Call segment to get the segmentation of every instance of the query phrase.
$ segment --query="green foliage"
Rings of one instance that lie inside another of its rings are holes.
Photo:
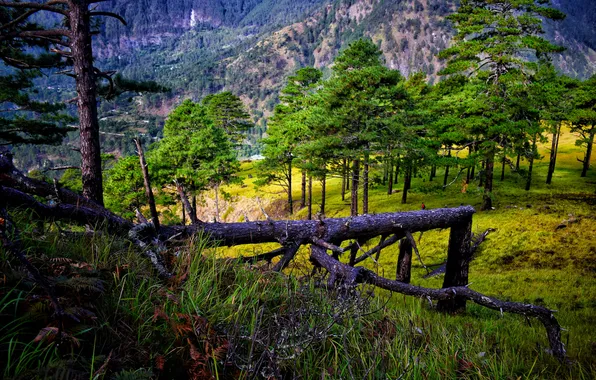
[[[147,204],[147,202],[139,159],[135,156],[131,156],[120,159],[107,174],[107,180],[104,187],[104,196],[106,207],[128,219],[135,219],[135,210]]]
[[[156,170],[158,183],[164,185],[175,180],[179,181],[193,191],[200,191],[235,180],[234,174],[238,169],[239,165],[230,135],[226,133],[225,126],[236,128],[233,123],[237,118],[229,117],[224,114],[218,114],[213,110],[209,111],[208,105],[213,98],[209,98],[207,105],[186,100],[169,115],[164,128],[164,137],[148,155],[148,161],[153,163]],[[218,121],[211,119],[213,115],[219,116]],[[216,102],[221,98],[215,97]]]
[[[3,37],[0,41],[0,58],[3,64],[0,70],[0,104],[2,108],[0,120],[0,145],[39,144],[59,144],[65,136],[69,129],[65,124],[73,120],[65,112],[65,105],[60,103],[53,103],[36,100],[36,94],[38,90],[34,88],[34,80],[42,75],[42,69],[58,68],[62,67],[64,63],[59,55],[50,53],[51,43],[44,40],[26,41],[22,39],[9,38],[10,34],[39,30],[42,26],[28,20],[26,10],[14,9],[6,7],[0,7],[0,31]]]

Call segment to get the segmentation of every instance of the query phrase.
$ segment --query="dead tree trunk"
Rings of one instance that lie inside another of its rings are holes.
[[[468,275],[470,258],[472,217],[468,217],[451,227],[448,250],[448,254],[445,277],[444,279],[443,288],[466,286],[468,283]],[[438,308],[443,311],[454,312],[465,308],[465,298],[457,297],[447,300],[439,301]]]
[[[397,266],[396,273],[396,280],[405,283],[409,283],[411,276],[411,269],[413,248],[409,239],[405,238],[400,241],[399,248],[399,253]]]
[[[140,141],[137,137],[134,141],[136,145],[139,158],[144,181],[145,190],[148,201],[150,207],[150,211],[153,224],[156,231],[159,232],[160,225],[154,197],[151,185],[149,173],[148,166],[146,162],[142,146]]]

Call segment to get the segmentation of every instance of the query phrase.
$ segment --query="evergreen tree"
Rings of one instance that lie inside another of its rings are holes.
[[[38,30],[42,27],[28,20],[28,12],[24,9],[16,8],[0,7],[0,58],[5,65],[0,76],[0,105],[2,109],[0,119],[0,145],[33,144],[59,144],[69,129],[64,125],[72,119],[63,113],[65,106],[60,104],[36,101],[33,86],[33,80],[41,75],[43,69],[57,68],[61,67],[63,63],[59,55],[50,53],[51,42],[43,39],[31,40],[9,38],[11,33],[19,34]]]
[[[482,119],[483,125],[471,132],[479,138],[478,146],[485,162],[485,177],[482,210],[492,209],[493,174],[495,158],[503,140],[512,135],[520,135],[517,120],[512,120],[509,99],[511,89],[521,82],[529,80],[529,75],[536,71],[536,64],[529,59],[531,54],[541,59],[549,53],[563,50],[540,36],[544,33],[542,25],[542,18],[557,20],[565,18],[561,12],[547,6],[548,1],[540,0],[462,0],[457,12],[448,17],[453,23],[457,31],[453,46],[441,52],[439,56],[447,60],[447,67],[442,71],[443,75],[465,73],[476,78],[476,92],[471,105],[476,112],[468,113],[475,124]]]

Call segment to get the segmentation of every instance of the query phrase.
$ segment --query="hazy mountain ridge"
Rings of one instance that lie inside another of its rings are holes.
[[[442,65],[435,53],[448,46],[451,35],[449,25],[444,18],[453,8],[452,0],[425,0],[403,1],[379,0],[286,0],[277,2],[272,0],[184,0],[172,1],[158,0],[126,1],[110,0],[103,7],[116,11],[129,20],[129,27],[118,26],[114,20],[107,23],[97,51],[100,57],[107,58],[111,67],[123,69],[129,76],[156,79],[179,89],[178,93],[197,97],[226,88],[244,97],[251,106],[270,110],[285,78],[299,67],[310,65],[323,68],[329,65],[339,50],[352,40],[368,35],[383,49],[387,66],[399,70],[405,75],[421,70],[434,77]],[[551,39],[568,47],[567,51],[554,59],[561,70],[575,76],[586,77],[596,72],[596,3],[589,0],[573,1],[556,0],[553,4],[569,14],[563,23],[547,26],[547,34]]]

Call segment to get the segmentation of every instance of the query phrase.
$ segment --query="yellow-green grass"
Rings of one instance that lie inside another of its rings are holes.
[[[549,157],[550,141],[539,146],[542,157],[534,163],[532,189],[525,192],[525,177],[506,167],[506,179],[500,182],[500,165],[496,166],[493,198],[496,210],[478,213],[474,216],[473,231],[479,233],[489,228],[496,229],[483,244],[470,269],[470,282],[473,289],[508,300],[537,303],[558,310],[557,317],[566,330],[563,335],[571,357],[585,364],[596,360],[596,330],[593,326],[596,318],[596,168],[591,169],[586,178],[580,178],[581,164],[576,158],[583,158],[583,148],[575,145],[576,136],[565,129],[561,137],[556,169],[551,186],[545,183]],[[413,181],[406,206],[401,204],[401,193],[386,195],[386,187],[378,185],[370,189],[369,209],[371,213],[417,210],[423,201],[428,208],[449,207],[470,204],[479,209],[482,198],[482,190],[475,181],[462,194],[462,182],[465,172],[448,189],[442,190],[443,173],[441,168],[433,182],[428,182],[428,171],[421,171]],[[515,316],[506,316],[501,322],[499,314],[472,306],[469,316],[458,317],[447,324],[456,330],[459,323],[473,323],[480,329],[479,336],[493,336],[513,351],[520,350],[531,357],[520,359],[528,372],[534,358],[540,357],[540,368],[546,359],[536,350],[537,344],[544,348],[546,341],[542,327],[534,323],[529,328],[525,319]],[[446,258],[448,231],[425,232],[418,241],[424,264],[441,264]],[[341,217],[349,215],[349,191],[345,201],[341,201],[341,179],[333,178],[328,180],[326,217]],[[262,198],[277,196],[281,201],[285,197],[280,187],[270,186],[257,189],[247,174],[257,175],[250,163],[244,163],[243,170],[246,187],[230,189],[245,196],[247,190]],[[366,265],[391,278],[395,273],[397,250],[393,247],[383,251],[379,263],[369,261]],[[427,279],[421,277],[427,272],[416,261],[412,281],[416,286],[441,287],[442,277]],[[242,247],[220,250],[220,254],[231,256],[267,251],[276,245],[254,247]],[[295,170],[293,182],[295,205],[300,198],[300,172]],[[320,199],[320,182],[314,181],[313,211],[317,212]],[[307,250],[304,250],[295,268],[291,269],[297,273],[305,272]],[[290,218],[306,218],[306,209],[301,209]],[[388,304],[399,310],[404,307],[402,300]],[[424,319],[446,318],[423,312]],[[577,221],[557,230],[560,224],[569,219]],[[459,170],[452,168],[449,182],[454,180]],[[370,175],[382,175],[381,168],[375,167]],[[527,170],[528,163],[522,160],[522,169]],[[402,178],[394,190],[401,190]],[[592,376],[596,369],[591,366]]]

